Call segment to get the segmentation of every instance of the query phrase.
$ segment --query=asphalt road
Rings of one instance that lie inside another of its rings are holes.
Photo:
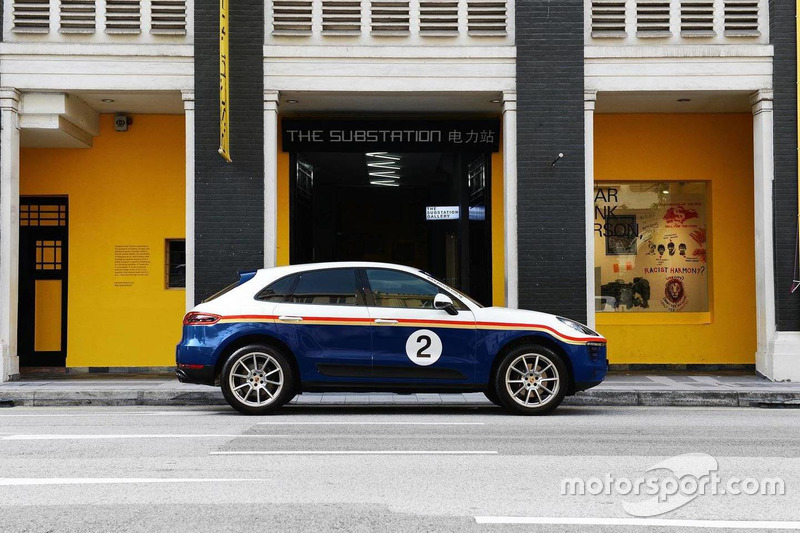
[[[244,417],[227,408],[139,408],[85,407],[0,409],[0,532],[93,531],[599,531],[724,531],[746,526],[752,531],[800,529],[800,409],[561,407],[554,415],[537,418],[509,416],[496,408],[330,407],[292,406],[271,417]],[[783,482],[784,495],[712,494],[688,484],[675,495],[668,479],[702,476],[703,468],[714,471],[725,488],[731,479],[752,478],[745,491],[759,490],[767,478]],[[655,479],[662,497],[624,491],[637,481]],[[591,494],[561,494],[565,479],[581,479]],[[647,471],[666,459],[668,468]],[[684,454],[696,454],[690,458],[669,459]]]

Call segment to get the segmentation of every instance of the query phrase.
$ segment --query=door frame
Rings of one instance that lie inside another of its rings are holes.
[[[66,362],[68,333],[67,329],[68,319],[69,237],[69,199],[67,195],[20,195],[20,226],[18,300],[18,354],[21,367],[66,367]],[[35,351],[36,319],[35,287],[37,279],[52,279],[61,281],[61,339],[59,351]],[[63,225],[22,225],[22,208],[31,205],[53,205],[64,206]],[[36,240],[61,240],[61,269],[36,271],[35,244]],[[33,257],[23,256],[31,242],[33,246]],[[32,232],[47,233],[44,239],[38,237]],[[59,275],[40,275],[41,271]],[[31,350],[26,355],[22,350]]]

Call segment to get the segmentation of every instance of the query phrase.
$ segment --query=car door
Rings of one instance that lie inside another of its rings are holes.
[[[299,274],[290,295],[276,305],[273,311],[280,336],[289,346],[297,359],[303,383],[349,381],[369,378],[372,358],[369,314],[365,305],[364,294],[355,268],[334,268],[305,271]]]
[[[457,314],[453,315],[444,310],[433,308],[433,300],[437,293],[445,292],[436,285],[421,277],[408,272],[386,268],[363,268],[363,273],[367,288],[367,299],[369,314],[372,321],[373,377],[378,381],[390,383],[404,382],[411,385],[436,384],[458,385],[471,383],[474,378],[476,329],[474,316],[468,307],[449,294],[455,304]]]

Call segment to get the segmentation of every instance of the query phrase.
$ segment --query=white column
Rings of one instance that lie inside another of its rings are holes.
[[[585,89],[584,94],[585,159],[585,206],[586,256],[586,284],[587,314],[586,325],[593,329],[595,328],[595,300],[594,251],[594,228],[593,224],[594,216],[594,115],[596,103],[597,91]]]
[[[17,351],[18,281],[19,235],[19,111],[20,93],[12,88],[0,88],[0,382],[12,379],[19,374],[19,361]]]
[[[755,240],[757,337],[756,370],[767,378],[778,381],[800,381],[800,332],[776,332],[774,264],[773,207],[774,154],[773,149],[773,90],[762,90],[751,95],[750,100],[754,117],[753,131],[754,149]]]
[[[182,98],[184,106],[185,120],[185,240],[186,247],[185,268],[185,304],[187,312],[195,306],[195,104],[193,91],[182,91]]]
[[[278,123],[278,107],[279,95],[278,91],[265,90],[264,95],[264,223],[264,266],[268,268],[276,266],[277,262],[277,167]]]
[[[773,96],[771,90],[762,90],[751,95],[750,101],[754,118],[753,129],[754,151],[755,244],[757,345],[756,360],[756,371],[772,379],[774,372],[770,345],[775,333],[775,318],[773,240],[773,194],[772,190],[774,175],[773,146]]]
[[[503,139],[504,201],[505,262],[505,306],[511,308],[518,308],[518,246],[517,223],[517,153],[516,114],[517,105],[516,92],[503,92]]]

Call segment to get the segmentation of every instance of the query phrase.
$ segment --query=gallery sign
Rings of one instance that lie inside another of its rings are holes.
[[[460,213],[459,206],[426,206],[426,220],[430,221],[433,220],[458,220]]]
[[[460,120],[316,120],[283,119],[282,124],[282,149],[286,152],[308,151],[325,152],[359,152],[382,151],[413,152],[465,151],[472,152],[495,152],[499,150],[500,119]]]

